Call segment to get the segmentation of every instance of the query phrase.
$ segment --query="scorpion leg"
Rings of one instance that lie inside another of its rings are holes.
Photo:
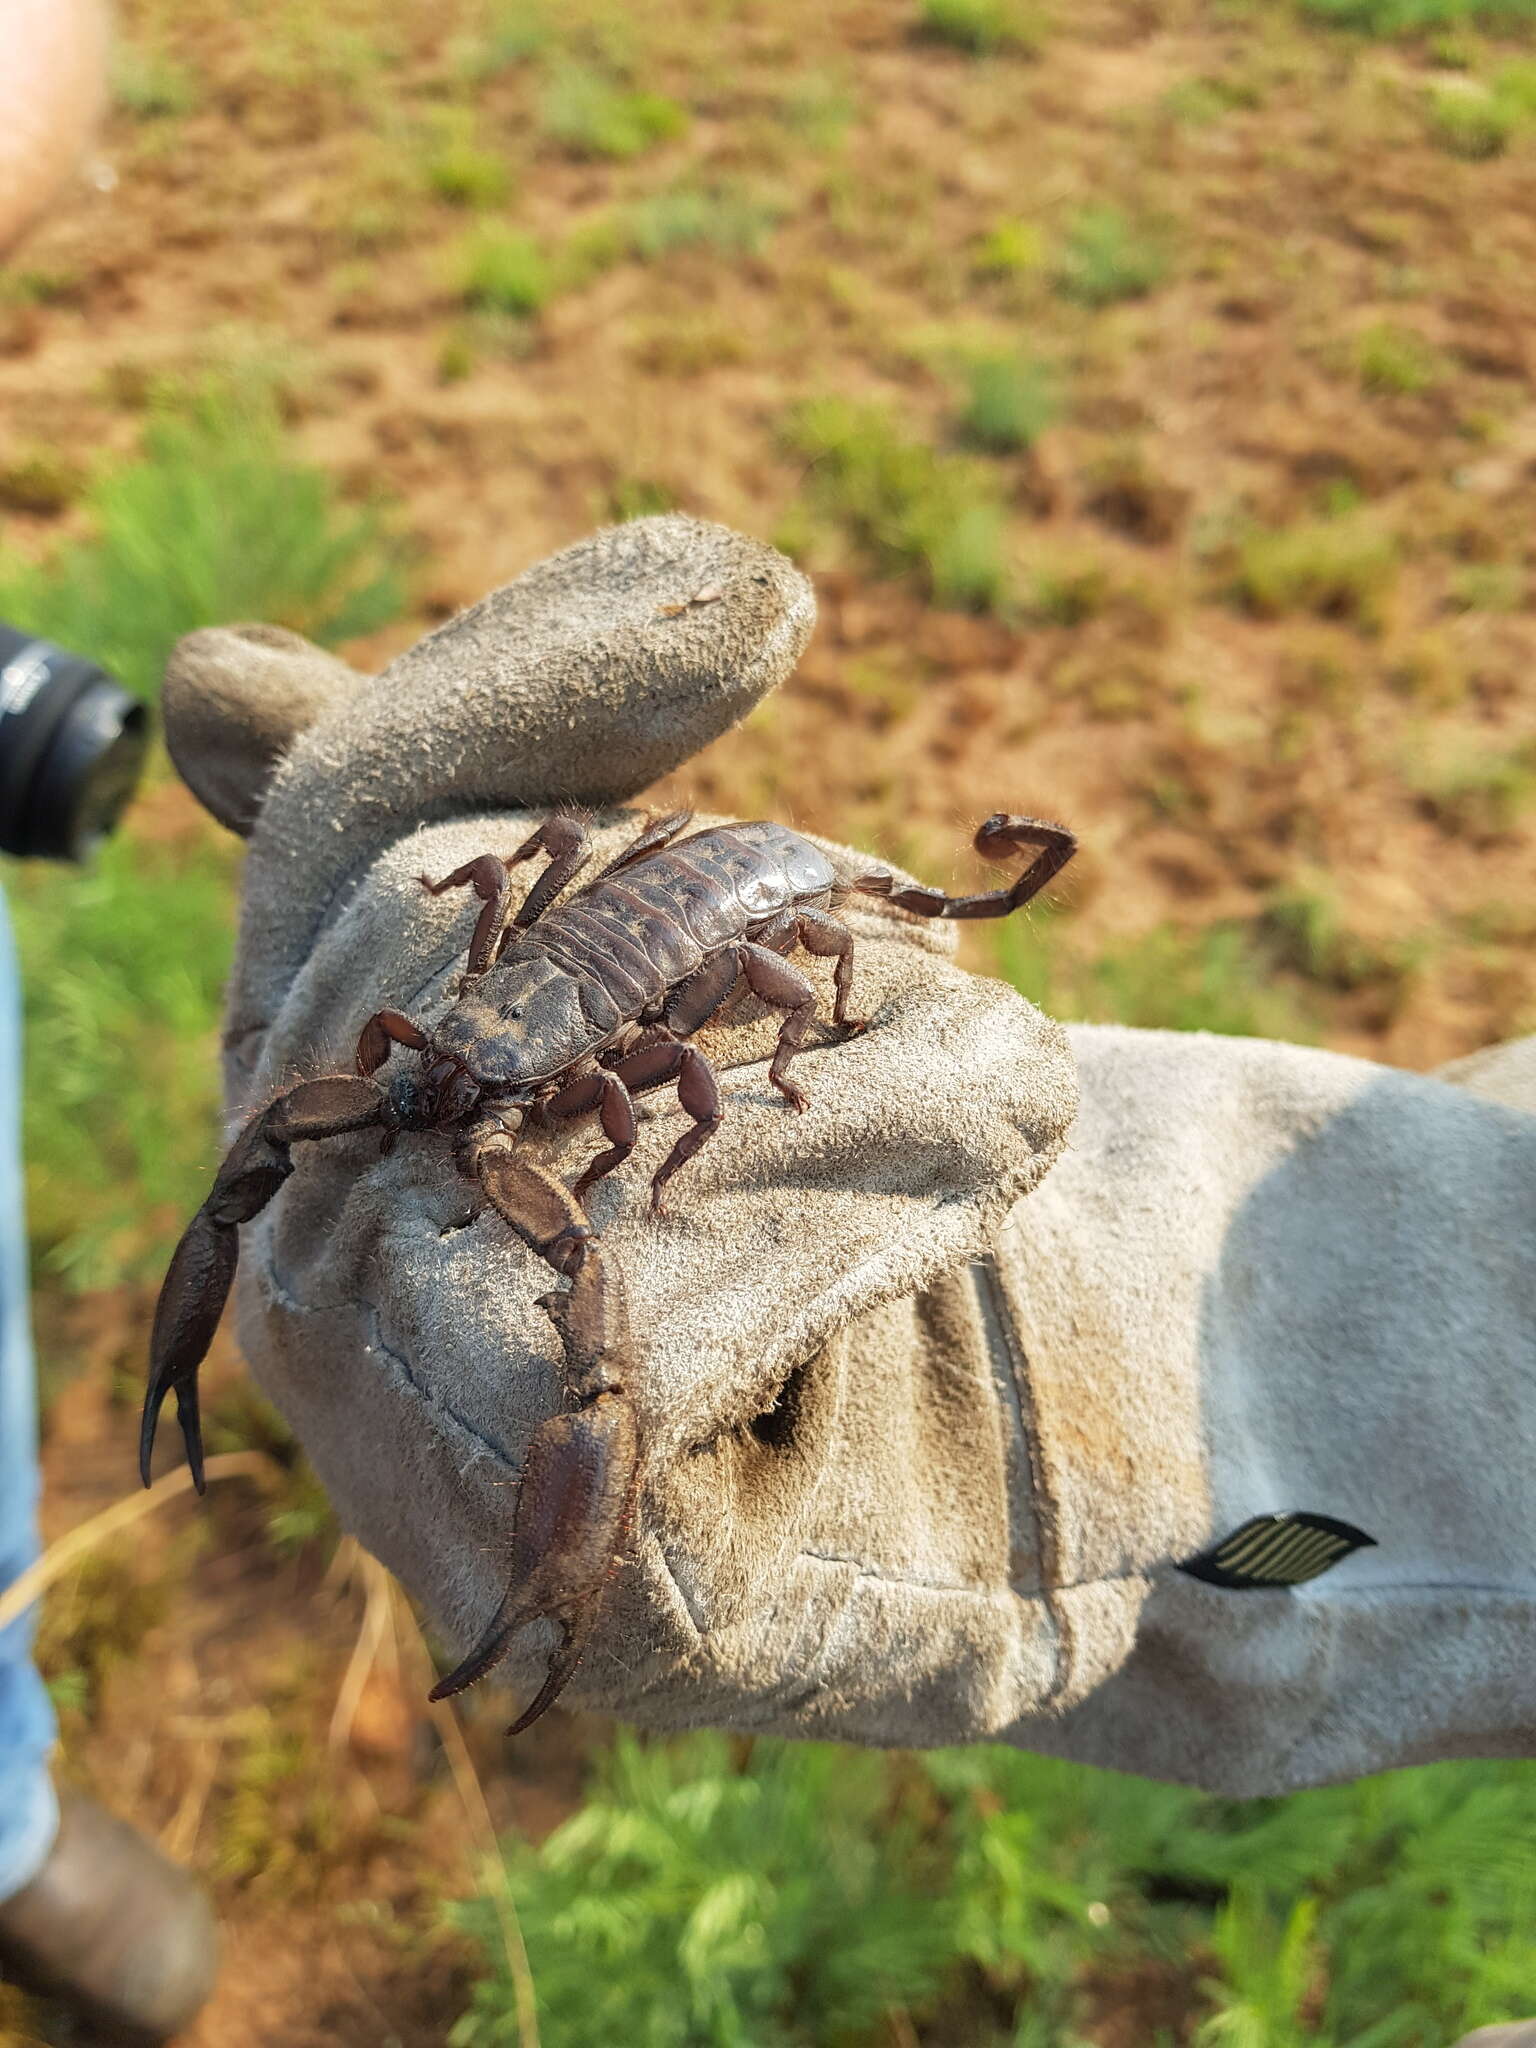
[[[835,958],[834,979],[834,1024],[856,1034],[866,1028],[867,1020],[850,1019],[846,1013],[851,991],[854,937],[852,933],[836,918],[822,911],[807,909],[797,913],[796,926],[800,942],[815,956]]]
[[[691,1036],[722,1008],[733,992],[740,977],[740,965],[735,948],[727,947],[670,992],[662,1010],[663,1023],[669,1032],[680,1038]]]
[[[176,1392],[178,1417],[196,1489],[203,1492],[203,1455],[197,1393],[197,1372],[214,1336],[237,1266],[239,1224],[251,1219],[273,1198],[293,1170],[290,1145],[362,1129],[382,1121],[384,1095],[375,1083],[361,1077],[336,1075],[299,1083],[251,1119],[226,1157],[205,1202],[191,1220],[173,1256],[157,1303],[151,1340],[151,1363],[141,1422],[140,1476],[147,1487],[159,1415],[169,1392]]]
[[[434,897],[454,888],[471,886],[483,904],[467,951],[465,982],[484,973],[492,963],[507,923],[513,886],[506,862],[494,854],[484,854],[466,863],[436,883],[423,873],[419,878],[422,887]]]
[[[432,1689],[433,1700],[449,1698],[480,1679],[501,1659],[517,1629],[540,1619],[554,1620],[561,1634],[543,1684],[508,1732],[516,1735],[541,1716],[564,1689],[579,1663],[607,1582],[620,1560],[638,1489],[641,1447],[637,1422],[622,1380],[632,1361],[627,1310],[619,1273],[605,1264],[576,1201],[559,1180],[496,1149],[483,1151],[478,1165],[490,1199],[528,1245],[573,1279],[570,1291],[542,1299],[565,1343],[567,1383],[579,1406],[541,1423],[528,1444],[514,1520],[507,1592],[475,1645],[460,1664]]]
[[[612,1071],[630,1091],[639,1092],[661,1086],[676,1078],[679,1104],[693,1120],[693,1127],[680,1136],[652,1180],[650,1205],[653,1214],[666,1215],[662,1191],[666,1183],[717,1131],[724,1115],[717,1077],[707,1058],[695,1046],[675,1040],[663,1040],[638,1049],[619,1062]]]
[[[816,990],[801,972],[777,954],[748,941],[738,948],[738,957],[749,987],[763,1002],[786,1013],[769,1070],[769,1078],[798,1112],[808,1107],[808,1098],[787,1076],[788,1065],[800,1048],[815,1016]]]
[[[751,941],[780,954],[788,955],[798,942],[798,920],[796,911],[788,910],[778,913],[761,924],[748,926],[746,935]]]
[[[679,834],[692,821],[693,811],[684,809],[666,815],[648,824],[638,837],[627,846],[597,874],[594,880],[601,881],[665,845]]]
[[[485,973],[509,942],[536,920],[591,856],[583,851],[587,836],[585,827],[576,819],[556,812],[514,852],[505,858],[490,853],[478,856],[435,883],[425,873],[419,877],[422,887],[435,896],[457,887],[471,886],[484,903],[468,949],[466,982]],[[515,916],[508,922],[513,886],[509,870],[542,850],[551,856],[550,866],[528,892]]]
[[[900,907],[918,915],[962,919],[1004,917],[1030,900],[1068,863],[1078,849],[1075,835],[1063,826],[1047,821],[1001,813],[990,816],[977,830],[974,841],[976,850],[989,859],[1001,859],[1020,847],[1039,847],[1041,851],[1011,887],[960,897],[920,885],[898,887],[890,872],[879,869],[851,879],[842,886],[854,891],[886,897]]]
[[[543,850],[550,855],[550,864],[530,890],[502,937],[498,955],[519,934],[529,928],[592,856],[585,850],[587,829],[579,820],[565,813],[553,813],[508,859],[507,866],[513,866]]]
[[[359,1036],[355,1059],[356,1071],[362,1077],[372,1076],[387,1059],[391,1044],[398,1043],[417,1050],[424,1049],[429,1042],[425,1033],[400,1012],[385,1008],[366,1021]]]
[[[601,1071],[576,1077],[545,1104],[547,1115],[564,1119],[579,1116],[597,1107],[603,1132],[610,1142],[610,1148],[596,1157],[582,1173],[573,1190],[574,1200],[580,1203],[593,1185],[623,1164],[634,1150],[638,1129],[632,1097],[617,1071]]]

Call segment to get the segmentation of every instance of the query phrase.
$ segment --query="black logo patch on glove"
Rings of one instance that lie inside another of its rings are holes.
[[[1256,1516],[1208,1549],[1176,1565],[1181,1572],[1221,1588],[1236,1590],[1283,1588],[1298,1585],[1319,1576],[1356,1549],[1375,1545],[1376,1539],[1347,1522],[1320,1514],[1293,1512]]]

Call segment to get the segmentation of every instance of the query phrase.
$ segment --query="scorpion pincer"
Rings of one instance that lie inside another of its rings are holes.
[[[204,1481],[196,1380],[235,1276],[239,1226],[258,1215],[291,1174],[293,1145],[378,1127],[386,1151],[406,1132],[448,1137],[457,1167],[522,1241],[570,1286],[541,1299],[562,1337],[569,1408],[541,1423],[529,1443],[514,1517],[507,1594],[470,1654],[433,1691],[441,1699],[475,1682],[495,1665],[524,1624],[553,1619],[561,1634],[544,1683],[512,1732],[538,1719],[569,1681],[626,1542],[639,1492],[644,1449],[630,1385],[637,1372],[621,1276],[604,1256],[583,1204],[589,1189],[624,1163],[638,1140],[634,1096],[672,1083],[690,1122],[651,1178],[651,1211],[665,1215],[665,1185],[717,1130],[724,1114],[716,1073],[691,1038],[744,986],[782,1018],[767,1077],[797,1111],[808,1101],[788,1072],[816,1017],[817,989],[787,957],[797,945],[833,962],[833,1024],[850,1035],[865,1025],[850,1015],[854,935],[833,911],[853,893],[882,897],[913,915],[959,919],[1003,917],[1029,901],[1072,858],[1077,841],[1062,825],[999,813],[978,828],[976,850],[995,860],[1029,848],[1035,855],[1010,887],[958,897],[861,866],[772,821],[709,827],[682,838],[688,811],[656,820],[591,880],[557,900],[590,862],[584,825],[557,812],[507,858],[487,853],[423,888],[432,895],[468,887],[481,902],[455,1001],[430,1024],[385,1008],[363,1023],[353,1071],[300,1082],[256,1114],[237,1138],[175,1251],[156,1308],[140,1441],[140,1473],[147,1486],[158,1416],[171,1390],[197,1490]],[[595,1115],[606,1142],[570,1188],[516,1152],[522,1127]],[[511,868],[542,851],[550,862],[514,912]],[[418,1057],[377,1079],[398,1047]]]

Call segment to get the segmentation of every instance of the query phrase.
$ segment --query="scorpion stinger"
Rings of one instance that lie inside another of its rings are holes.
[[[1002,860],[1021,847],[1039,847],[1039,854],[1010,887],[959,897],[922,885],[898,886],[890,872],[879,870],[859,875],[848,884],[855,892],[883,896],[915,915],[956,919],[1002,918],[1024,905],[1040,892],[1074,856],[1079,842],[1069,829],[1050,821],[998,812],[985,819],[974,835],[975,850],[988,859]]]
[[[260,1212],[292,1173],[291,1144],[355,1131],[384,1122],[385,1093],[375,1082],[361,1076],[333,1075],[299,1083],[251,1119],[225,1158],[206,1200],[190,1222],[174,1254],[157,1303],[151,1342],[151,1364],[140,1431],[140,1477],[147,1487],[158,1419],[168,1392],[176,1391],[178,1417],[196,1490],[204,1491],[203,1457],[197,1388],[197,1373],[212,1341],[237,1268],[238,1226]]]

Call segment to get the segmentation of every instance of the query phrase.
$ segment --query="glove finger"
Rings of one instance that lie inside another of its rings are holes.
[[[162,694],[162,714],[167,746],[179,774],[206,809],[229,830],[249,837],[278,764],[299,737],[333,704],[361,690],[370,679],[301,636],[275,625],[244,624],[201,630],[182,637],[170,654]]]
[[[555,805],[601,808],[643,789],[734,724],[793,669],[814,622],[814,598],[806,579],[778,552],[721,526],[671,514],[605,530],[533,568],[418,643],[363,691],[335,703],[283,762],[253,838],[238,977],[232,998],[237,1030],[270,1015],[305,961],[328,909],[382,847],[424,821],[477,807]]]

